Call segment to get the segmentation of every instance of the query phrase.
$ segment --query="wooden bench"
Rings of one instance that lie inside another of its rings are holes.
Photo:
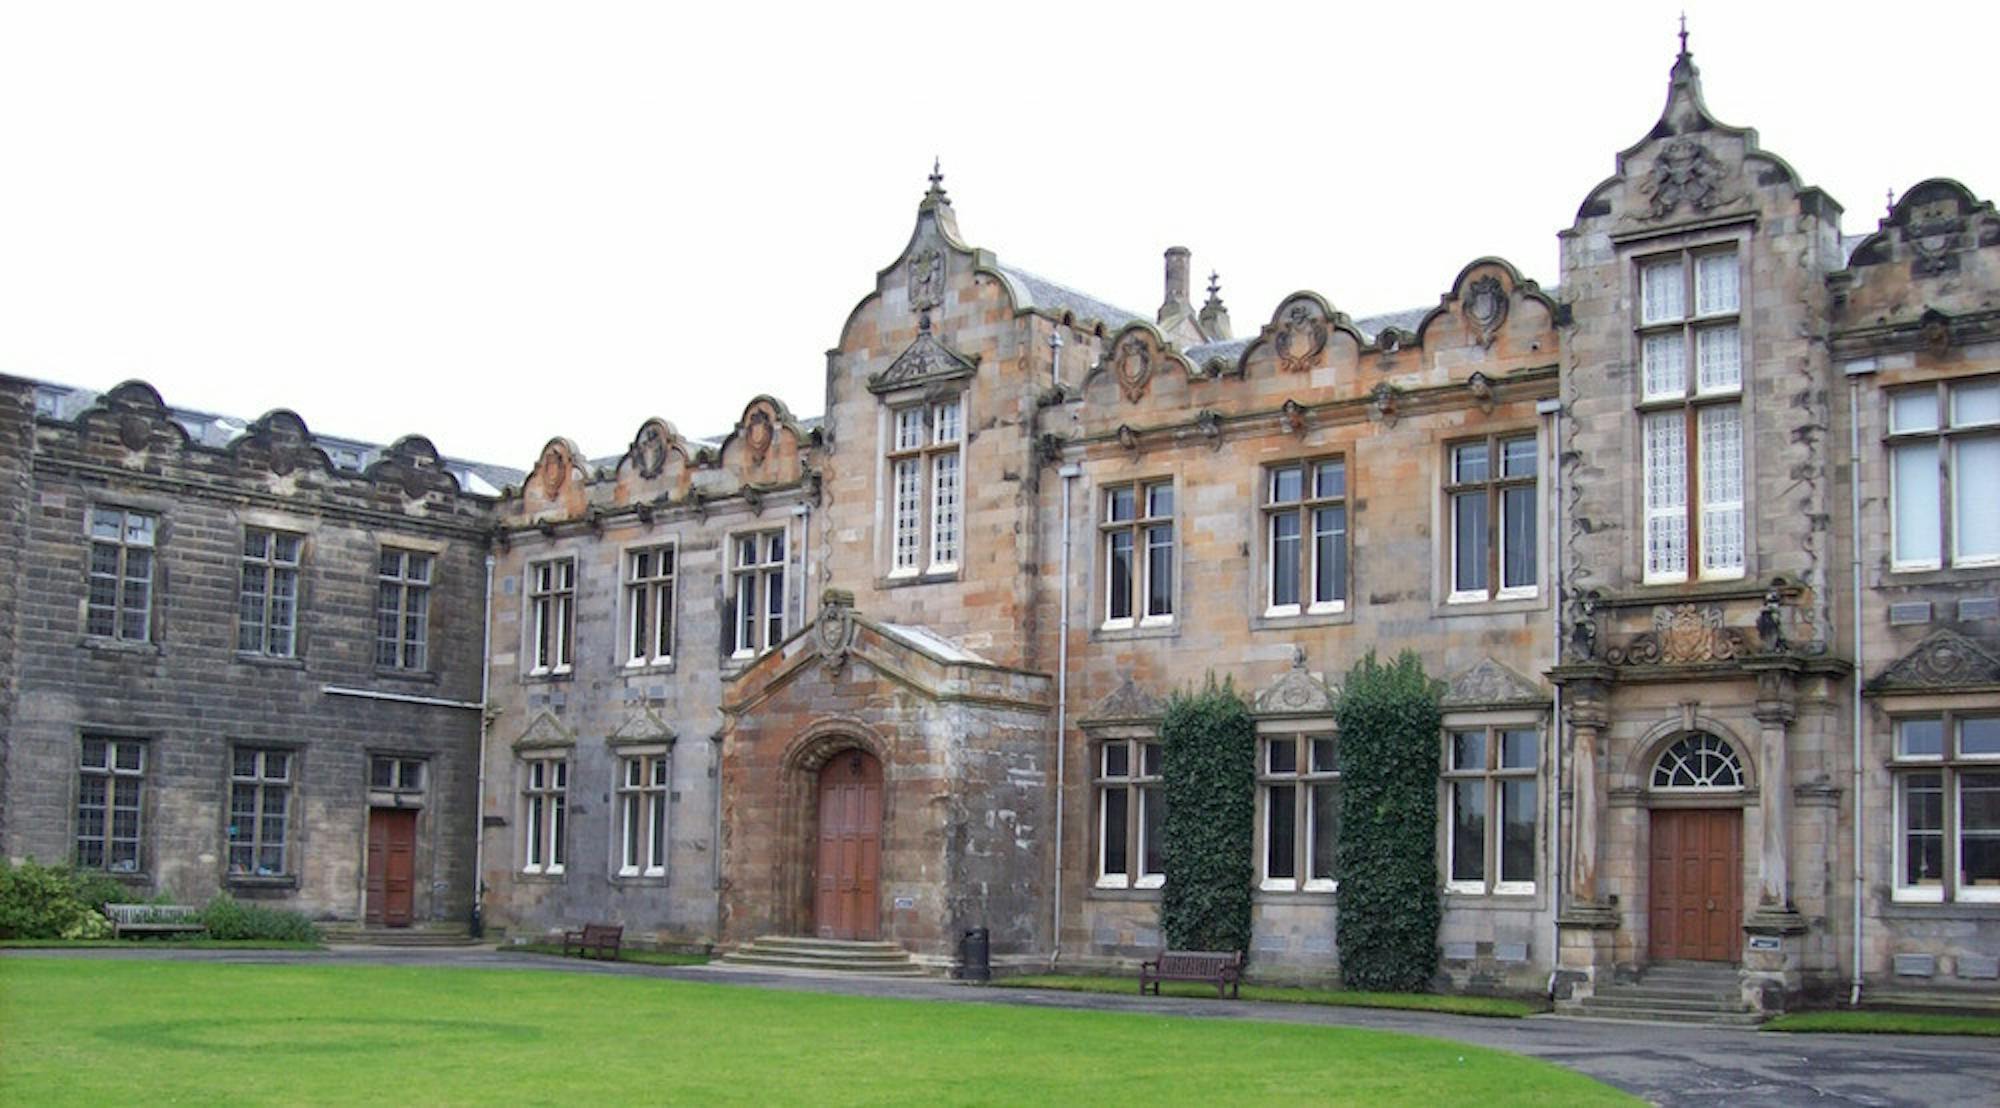
[[[112,924],[114,937],[130,937],[165,936],[206,932],[205,925],[199,920],[199,908],[185,905],[137,904],[104,904],[103,912]]]
[[[1156,958],[1141,962],[1140,994],[1160,995],[1160,984],[1164,981],[1188,981],[1214,984],[1221,999],[1226,987],[1231,998],[1237,997],[1242,972],[1243,952],[1175,951],[1162,950]]]
[[[622,938],[622,925],[589,923],[578,930],[565,930],[563,937],[563,955],[569,955],[574,951],[579,957],[589,957],[594,950],[601,957],[611,960],[618,959]]]

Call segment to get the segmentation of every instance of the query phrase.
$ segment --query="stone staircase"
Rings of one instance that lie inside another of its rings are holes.
[[[1762,1019],[1741,1000],[1737,967],[1720,963],[1666,961],[1655,963],[1642,971],[1636,981],[1607,983],[1583,1001],[1573,1014],[1604,1018],[1753,1026]]]
[[[328,944],[406,947],[472,947],[487,941],[471,937],[465,923],[436,922],[401,928],[378,927],[348,922],[320,925],[321,938]]]
[[[903,948],[892,942],[835,940],[810,937],[773,936],[767,934],[722,956],[721,964],[749,969],[778,969],[843,974],[901,977],[923,977],[928,975]]]

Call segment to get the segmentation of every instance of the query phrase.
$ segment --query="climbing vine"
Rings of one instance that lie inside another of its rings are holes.
[[[1342,980],[1350,989],[1419,991],[1428,987],[1436,971],[1441,908],[1435,844],[1442,685],[1428,676],[1419,655],[1407,650],[1386,666],[1371,651],[1350,671],[1336,706],[1343,794],[1343,816],[1336,858],[1338,885],[1337,937]]]
[[[1248,951],[1251,934],[1255,791],[1255,724],[1249,710],[1229,682],[1218,685],[1211,675],[1201,692],[1183,691],[1171,697],[1162,722],[1164,813],[1162,846],[1165,881],[1161,904],[1161,924],[1170,948],[1183,950]]]

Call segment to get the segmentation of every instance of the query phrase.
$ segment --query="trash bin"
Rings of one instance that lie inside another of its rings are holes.
[[[990,958],[990,937],[988,928],[978,927],[965,931],[961,942],[959,978],[963,980],[985,982],[991,979]]]

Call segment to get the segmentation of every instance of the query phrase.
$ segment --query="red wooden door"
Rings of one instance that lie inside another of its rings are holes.
[[[1650,900],[1650,953],[1652,958],[1736,962],[1740,959],[1742,846],[1740,811],[1733,809],[1654,810],[1651,817]]]
[[[879,938],[879,877],[883,773],[879,761],[864,751],[848,751],[836,755],[820,771],[818,786],[818,843],[814,906],[816,934],[824,939],[871,940]]]
[[[416,811],[377,808],[370,811],[367,853],[366,923],[377,926],[408,927],[413,920]]]

